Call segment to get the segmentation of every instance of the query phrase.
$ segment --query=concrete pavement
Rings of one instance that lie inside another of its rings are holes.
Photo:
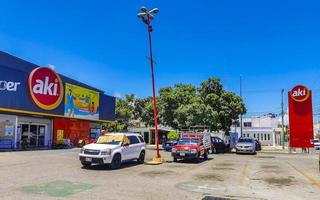
[[[161,153],[167,162],[158,166],[139,165],[134,162],[124,164],[122,169],[116,170],[111,170],[103,166],[94,166],[88,170],[82,168],[77,155],[79,149],[72,149],[68,150],[35,151],[21,152],[0,152],[0,175],[1,179],[0,190],[3,199],[117,199],[121,200],[128,199],[165,199],[174,199],[193,200],[214,197],[234,199],[319,199],[320,187],[320,177],[318,169],[318,157],[314,154],[293,154],[259,153],[255,156],[251,155],[222,154],[210,155],[210,159],[201,163],[183,162],[173,163],[169,153],[161,151]],[[148,150],[146,158],[150,159],[155,155],[155,151]]]

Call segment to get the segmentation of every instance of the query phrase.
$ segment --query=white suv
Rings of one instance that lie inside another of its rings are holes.
[[[122,162],[133,160],[137,160],[140,164],[144,163],[146,145],[143,139],[139,134],[129,133],[111,133],[104,136],[99,137],[96,143],[86,145],[82,148],[80,153],[79,158],[81,162],[84,167],[88,167],[92,164],[109,164],[112,169],[120,168]]]

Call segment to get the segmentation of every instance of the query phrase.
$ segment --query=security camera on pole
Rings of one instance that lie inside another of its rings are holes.
[[[141,12],[137,14],[138,18],[141,18],[143,22],[147,25],[148,31],[149,41],[150,61],[152,77],[152,86],[154,110],[154,115],[155,135],[155,139],[157,151],[157,155],[153,159],[151,162],[147,162],[150,164],[161,164],[163,161],[160,154],[159,149],[158,127],[157,112],[157,105],[155,87],[154,72],[154,68],[153,64],[154,64],[153,60],[152,47],[151,33],[153,30],[151,24],[151,20],[155,19],[154,18],[154,14],[158,13],[160,9],[156,8],[152,9],[149,12],[145,6],[141,7]]]

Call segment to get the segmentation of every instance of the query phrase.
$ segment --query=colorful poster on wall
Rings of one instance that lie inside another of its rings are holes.
[[[98,92],[91,90],[78,86],[67,83],[66,82],[65,91],[65,110],[64,115],[70,117],[99,120],[99,92]]]
[[[313,124],[312,98],[312,91],[306,87],[301,85],[298,85],[291,90],[288,94],[289,108],[289,117],[290,139],[290,147],[297,148],[306,148],[313,147],[312,140],[314,135]]]
[[[8,136],[13,136],[14,132],[14,126],[12,125],[6,125],[5,128],[5,135]]]
[[[10,122],[0,122],[0,138],[10,138],[14,137],[14,124]]]

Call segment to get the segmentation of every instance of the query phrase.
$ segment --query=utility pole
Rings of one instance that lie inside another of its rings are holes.
[[[281,136],[282,144],[282,149],[285,149],[284,142],[284,137],[285,139],[284,134],[284,98],[283,100],[284,96],[284,89],[282,89],[281,92],[281,110],[282,126],[282,132]]]
[[[242,125],[243,117],[241,112],[240,119],[240,132],[241,138],[243,135],[243,123]],[[240,96],[242,100],[242,75],[240,75]]]

